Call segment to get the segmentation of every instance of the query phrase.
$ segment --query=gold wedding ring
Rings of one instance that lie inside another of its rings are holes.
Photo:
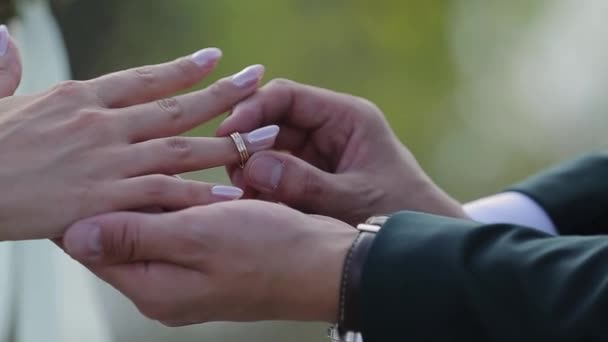
[[[230,135],[235,144],[235,145],[240,157],[240,162],[239,164],[240,168],[244,168],[246,163],[249,158],[249,153],[242,137],[238,132],[235,132]]]

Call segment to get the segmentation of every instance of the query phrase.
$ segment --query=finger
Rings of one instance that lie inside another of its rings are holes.
[[[215,167],[240,163],[241,157],[232,138],[176,137],[151,140],[133,145],[127,150],[129,160],[138,160],[138,162],[128,164],[127,176],[131,177],[146,174],[176,174]],[[241,135],[249,153],[249,154],[268,149],[272,147],[279,132],[279,126],[268,126],[256,130],[250,133]]]
[[[200,293],[201,279],[205,277],[198,271],[177,265],[162,262],[146,261],[123,264],[109,265],[86,265],[90,271],[115,288],[132,301],[143,315],[154,320],[163,320],[169,318],[173,320],[179,320],[184,313],[183,309],[193,302],[190,294]],[[180,291],[176,291],[176,284],[179,284]],[[179,321],[174,324],[182,325]]]
[[[296,153],[311,142],[311,135],[308,131],[304,130],[288,125],[279,125],[280,129],[280,133],[277,138],[275,144],[275,149],[280,150],[288,151],[294,153]]]
[[[344,119],[343,114],[352,112],[351,108],[360,101],[352,96],[284,80],[273,80],[248,99],[238,104],[217,130],[217,136],[225,136],[235,131],[248,131],[267,124],[278,124],[282,123],[310,130],[321,126],[329,120],[335,120],[339,121]]]
[[[125,107],[148,102],[170,95],[178,91],[192,87],[213,71],[222,55],[221,51],[216,48],[208,48],[199,51],[190,56],[181,58],[164,64],[140,67],[114,73],[89,81],[96,87],[98,96],[105,105],[111,108]]]
[[[238,166],[234,165],[226,166],[226,170],[231,181],[234,186],[239,188],[243,190],[244,194],[241,198],[244,199],[254,199],[258,198],[259,193],[254,187],[249,186],[245,183],[243,170]]]
[[[0,25],[0,99],[14,94],[21,80],[21,76],[22,70],[21,61],[18,49],[12,38],[11,38],[7,28],[5,25]]]
[[[241,189],[222,185],[214,185],[202,182],[174,178],[170,176],[158,175],[150,175],[122,180],[104,190],[107,194],[107,203],[112,204],[106,211],[133,210],[150,207],[159,207],[173,209],[181,209],[199,205],[203,205],[218,202],[239,199],[243,193]]]
[[[274,151],[263,151],[253,156],[247,164],[244,170],[245,183],[249,186],[254,188],[261,193],[265,199],[273,199],[277,201],[310,213],[323,213],[330,209],[331,203],[342,203],[344,196],[349,194],[350,185],[345,183],[344,178],[325,172],[298,158],[288,154]]]
[[[66,252],[75,259],[83,263],[93,265],[107,265],[131,263],[141,261],[159,261],[180,263],[183,259],[183,252],[188,240],[186,227],[182,226],[177,218],[178,213],[158,214],[147,214],[132,212],[119,212],[99,216],[76,223],[65,232],[63,241]]]
[[[119,111],[118,116],[124,120],[124,126],[133,143],[156,138],[178,135],[229,110],[240,101],[249,96],[256,90],[264,72],[264,67],[260,65],[254,65],[229,78],[222,79],[205,89],[176,97],[126,108]]]

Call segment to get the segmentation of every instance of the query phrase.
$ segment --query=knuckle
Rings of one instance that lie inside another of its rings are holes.
[[[96,137],[106,137],[110,132],[109,122],[108,119],[109,117],[105,111],[101,108],[87,108],[79,111],[72,119],[69,125],[69,130],[83,130],[88,129],[89,132],[91,127],[94,127],[94,133]]]
[[[163,112],[167,114],[169,118],[172,122],[180,121],[183,117],[183,109],[180,102],[175,98],[168,98],[162,99],[157,101],[157,104]]]
[[[361,113],[363,113],[366,117],[371,118],[376,120],[380,118],[380,119],[384,120],[384,115],[380,108],[376,104],[365,98],[359,97],[353,97],[353,101],[354,103]]]
[[[144,193],[152,199],[164,198],[170,189],[170,177],[166,176],[159,175],[157,176],[150,176],[148,183],[144,187]]]
[[[140,67],[133,69],[133,76],[142,83],[149,87],[154,86],[157,84],[157,77],[151,67],[147,66],[142,66],[144,67]]]
[[[304,174],[301,191],[304,198],[316,201],[322,198],[325,192],[325,187],[321,183],[319,177],[316,177],[311,170],[306,170]]]
[[[70,81],[65,81],[60,83],[54,87],[52,91],[54,95],[64,97],[80,97],[87,93],[91,90],[88,84],[82,81],[68,80]]]
[[[294,85],[294,82],[290,80],[283,78],[277,78],[272,80],[268,83],[268,87],[271,88],[288,88]]]
[[[97,124],[105,121],[107,117],[103,110],[99,109],[92,108],[88,108],[80,111],[77,115],[75,119],[80,122],[88,124]]]
[[[138,242],[139,242],[140,225],[134,220],[124,218],[115,225],[113,229],[106,230],[110,233],[102,236],[102,247],[105,255],[115,259],[128,262],[135,260]]]
[[[181,137],[170,137],[172,138],[167,138],[165,142],[170,154],[176,159],[181,160],[191,159],[193,152],[193,147],[191,142],[187,138]]]
[[[321,199],[325,192],[324,186],[312,170],[308,169],[304,169],[296,171],[297,166],[286,163],[285,166],[285,175],[292,174],[292,177],[284,177],[281,179],[288,179],[296,176],[299,182],[281,181],[277,189],[279,196],[289,204],[308,205]]]

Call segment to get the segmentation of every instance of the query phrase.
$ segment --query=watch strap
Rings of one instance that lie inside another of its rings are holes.
[[[331,341],[340,342],[362,342],[361,327],[361,280],[364,265],[376,235],[376,234],[388,219],[388,216],[375,216],[370,218],[364,223],[357,226],[359,233],[348,252],[345,261],[342,276],[340,294],[340,303],[338,324],[331,326],[329,330],[329,336]]]
[[[372,245],[376,234],[365,231],[361,231],[358,235],[349,252],[344,267],[341,291],[340,307],[339,332],[344,334],[348,331],[360,331],[361,323],[361,307],[360,303],[361,289],[361,279],[363,267]]]

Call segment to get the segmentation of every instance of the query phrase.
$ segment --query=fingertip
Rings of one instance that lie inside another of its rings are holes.
[[[209,67],[213,66],[219,62],[223,55],[222,51],[219,48],[211,47],[200,50],[196,52],[190,56],[191,60],[199,67]]]
[[[243,171],[244,170],[239,167],[231,167],[231,170],[227,170],[230,178],[233,185],[242,189],[244,189],[245,185],[245,182],[243,176]]]
[[[265,68],[262,64],[250,65],[252,66],[247,67],[240,72],[232,76],[230,79],[233,85],[241,89],[247,89],[252,87],[255,85],[257,86],[263,77],[265,72]]]
[[[272,148],[276,141],[278,135],[280,131],[280,127],[277,125],[271,125],[262,127],[244,135],[245,140],[247,141],[248,147],[250,153],[254,153]]]
[[[212,195],[216,197],[217,199],[222,201],[231,200],[235,200],[239,199],[243,196],[244,192],[241,188],[232,186],[217,185],[212,187],[211,191]]]
[[[89,262],[93,261],[99,258],[102,252],[101,229],[100,225],[97,223],[89,221],[83,221],[75,224],[67,230],[63,238],[63,245],[67,253],[76,259]]]

